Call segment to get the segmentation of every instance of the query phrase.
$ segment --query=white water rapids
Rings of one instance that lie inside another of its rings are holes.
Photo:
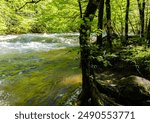
[[[20,53],[36,51],[47,51],[56,49],[60,49],[68,47],[77,46],[79,45],[79,41],[78,38],[79,34],[77,33],[66,33],[64,34],[28,34],[16,35],[12,35],[0,36],[0,54],[15,53]]]

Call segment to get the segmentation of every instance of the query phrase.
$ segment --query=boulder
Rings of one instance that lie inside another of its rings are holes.
[[[150,100],[150,81],[138,76],[131,75],[131,76],[121,78],[119,82],[118,83],[117,88],[119,92],[120,96],[124,101],[126,104],[133,105],[142,105],[143,101],[145,101]]]

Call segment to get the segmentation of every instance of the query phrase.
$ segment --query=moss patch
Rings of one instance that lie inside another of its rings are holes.
[[[64,49],[51,51],[47,52],[41,52],[27,53],[21,54],[1,55],[0,58],[0,79],[5,81],[1,82],[0,89],[4,91],[3,96],[5,93],[9,95],[7,99],[10,105],[55,105],[54,100],[54,92],[57,92],[57,89],[64,88],[68,86],[71,86],[63,93],[71,92],[77,88],[80,84],[81,80],[81,72],[79,66],[78,52],[78,48],[67,48],[69,49]],[[79,82],[74,82],[77,80]]]

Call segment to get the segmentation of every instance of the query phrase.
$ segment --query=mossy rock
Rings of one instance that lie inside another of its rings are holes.
[[[121,79],[120,80],[117,86],[118,86],[118,89],[121,96],[125,101],[131,104],[141,104],[143,101],[150,100],[150,81],[138,76],[131,75],[131,76],[125,78],[125,77]]]

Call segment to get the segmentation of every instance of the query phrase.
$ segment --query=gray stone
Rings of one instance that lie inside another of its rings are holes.
[[[131,76],[125,78],[124,76],[121,80],[120,78],[120,82],[119,80],[117,87],[119,92],[121,96],[122,97],[126,100],[130,101],[128,102],[133,102],[139,104],[141,104],[139,103],[145,100],[150,100],[150,81],[138,76],[131,75]]]

